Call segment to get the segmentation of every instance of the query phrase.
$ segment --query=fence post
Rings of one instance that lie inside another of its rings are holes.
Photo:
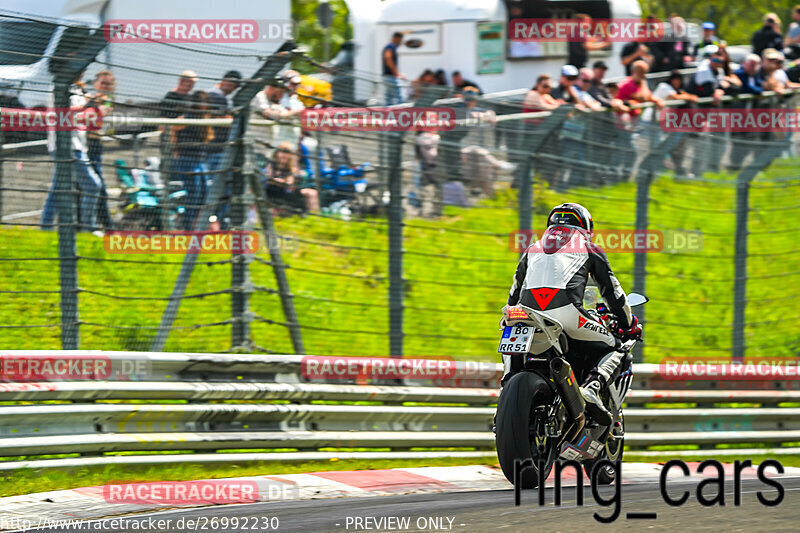
[[[650,136],[651,146],[650,152],[642,162],[636,177],[637,188],[636,193],[635,232],[641,232],[646,231],[649,225],[649,197],[651,185],[658,173],[662,168],[664,159],[667,153],[674,149],[681,140],[683,133],[673,132],[660,142],[657,136]],[[633,283],[633,291],[642,294],[646,294],[646,277],[647,253],[637,250],[634,254]],[[638,343],[634,349],[634,362],[643,362],[644,356],[644,350],[643,343]],[[637,317],[642,324],[646,324],[645,307],[641,307],[636,311]],[[652,124],[647,127],[655,128],[660,126]]]
[[[76,235],[78,222],[76,218],[76,190],[74,173],[74,156],[72,152],[72,131],[56,131],[55,172],[55,200],[58,225],[60,285],[61,331],[62,348],[68,350],[79,349],[79,330]],[[62,40],[49,65],[54,84],[53,103],[54,107],[64,109],[70,107],[70,87],[80,73],[84,71],[106,44],[102,31],[97,31],[87,38]]]
[[[2,223],[3,203],[3,169],[5,157],[5,152],[3,148],[4,140],[4,135],[1,128],[0,131],[0,224]]]
[[[520,128],[522,135],[522,140],[518,145],[520,149],[520,155],[518,159],[517,176],[516,180],[519,188],[518,209],[519,231],[532,230],[532,172],[533,168],[532,161],[536,154],[551,134],[561,127],[566,119],[570,110],[566,105],[556,109],[538,125],[534,128],[527,128],[523,121]]]
[[[255,96],[292,58],[295,45],[292,41],[286,41],[275,54],[271,55],[250,80],[245,80],[233,97],[235,108],[248,107],[250,102]],[[151,351],[162,351],[165,345],[196,262],[198,254],[186,254],[182,266],[152,345]],[[214,179],[206,204],[201,208],[195,229],[201,232],[207,228],[209,217],[222,197],[224,188],[224,179]],[[236,152],[242,148],[235,141],[240,138],[242,125],[247,123],[247,112],[237,112],[234,117],[228,141],[234,141],[233,145],[225,151],[221,168],[226,169],[232,166]]]
[[[231,285],[231,315],[233,321],[231,331],[231,341],[232,349],[241,348],[249,349],[250,339],[250,299],[253,289],[250,279],[250,264],[253,256],[246,250],[233,250],[232,258]],[[239,124],[240,128],[237,133],[240,146],[235,150],[233,164],[231,191],[231,231],[241,231],[245,229],[247,218],[247,178],[254,173],[253,163],[249,153],[252,148],[252,139],[247,133],[250,111],[247,103],[241,111],[242,119]]]
[[[732,337],[732,360],[743,360],[746,351],[745,342],[746,308],[747,298],[746,294],[747,272],[749,196],[750,183],[757,174],[764,169],[790,145],[790,137],[783,141],[766,143],[766,147],[756,155],[752,162],[741,171],[737,179],[736,220],[734,260],[734,296],[733,307],[734,311]]]
[[[266,240],[272,268],[275,276],[282,307],[295,354],[305,355],[304,345],[297,315],[285,270],[285,266],[280,253],[280,243],[275,228],[271,210],[268,204],[268,197],[255,171],[248,173],[250,186],[255,198],[256,206],[263,228],[263,233]],[[247,155],[252,157],[252,152]]]
[[[403,354],[403,309],[404,305],[403,256],[403,218],[402,175],[401,162],[403,135],[399,132],[389,132],[385,135],[388,142],[387,164],[389,169],[388,178],[388,184],[390,199],[388,216],[389,258],[389,296],[390,356],[400,358]]]

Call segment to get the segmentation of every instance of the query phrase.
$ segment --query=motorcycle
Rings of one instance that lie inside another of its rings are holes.
[[[621,460],[624,446],[624,422],[622,404],[633,380],[631,351],[638,339],[625,339],[620,349],[625,355],[614,379],[606,386],[600,397],[613,418],[609,426],[602,425],[593,420],[585,410],[585,401],[578,386],[591,368],[581,368],[577,361],[572,361],[578,369],[578,380],[565,356],[568,352],[568,340],[560,323],[544,313],[522,305],[504,308],[502,323],[503,333],[498,351],[502,353],[507,373],[513,368],[518,371],[509,378],[501,390],[495,420],[496,446],[501,469],[510,483],[515,483],[515,468],[522,489],[536,488],[540,479],[546,479],[556,460],[570,460],[580,462],[591,479],[593,467],[603,460],[614,462]],[[588,311],[611,331],[617,331],[616,320],[600,302]],[[616,472],[611,466],[605,466],[596,475],[600,485],[614,482]],[[632,293],[627,296],[631,307],[642,305],[649,300],[643,295]],[[520,471],[518,464],[527,464],[526,468]]]

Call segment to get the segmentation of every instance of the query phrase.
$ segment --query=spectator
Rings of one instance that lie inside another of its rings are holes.
[[[230,174],[227,170],[223,171],[224,155],[226,151],[231,126],[216,126],[212,128],[213,136],[208,147],[208,167],[212,182],[220,179],[224,180],[224,195],[217,207],[216,216],[220,229],[226,229],[228,225],[227,217],[228,209],[228,202],[230,195]],[[212,116],[216,118],[232,118],[233,99],[231,95],[237,89],[242,78],[242,74],[234,69],[225,73],[222,80],[215,85],[207,94]]]
[[[305,109],[289,109],[282,103],[287,91],[282,87],[269,85],[262,91],[257,94],[253,103],[253,110],[262,118],[280,122],[268,127],[259,126],[255,128],[258,141],[271,146],[283,141],[288,141],[295,145],[299,140],[299,128],[288,123]]]
[[[102,187],[102,181],[93,168],[87,154],[87,130],[73,129],[71,136],[71,150],[75,160],[75,179],[80,190],[78,223],[82,229],[91,231],[98,236],[103,236],[97,225],[97,206]],[[83,71],[77,77],[70,89],[70,110],[77,113],[77,119],[90,115],[96,115],[96,111],[88,107],[87,93],[81,80]],[[56,195],[56,169],[54,169],[52,185],[44,206],[41,223],[43,229],[51,229],[57,212],[55,203]],[[48,131],[48,149],[52,156],[56,156],[56,138],[55,131]],[[95,119],[86,118],[87,121]]]
[[[286,92],[280,103],[287,109],[294,111],[301,111],[306,108],[298,94],[298,90],[302,82],[302,78],[298,72],[294,70],[287,70],[281,75],[281,79],[286,88]]]
[[[185,125],[171,128],[173,146],[175,146],[173,172],[177,174],[184,185],[187,195],[183,220],[184,230],[190,231],[195,227],[197,216],[205,201],[207,192],[206,175],[209,169],[206,163],[208,144],[214,137],[211,126]],[[183,110],[184,117],[188,119],[201,119],[209,117],[210,101],[209,94],[204,91],[196,91],[191,94]]]
[[[685,68],[687,63],[691,62],[692,59],[689,42],[678,38],[685,30],[686,26],[686,22],[676,14],[672,14],[669,20],[669,24],[674,37],[670,38],[666,38],[654,44],[659,50],[659,71],[670,71]]]
[[[792,21],[789,26],[788,31],[784,40],[784,44],[786,48],[784,52],[788,58],[793,59],[800,57],[800,5],[796,5],[792,12]]]
[[[769,13],[764,16],[763,27],[754,33],[751,40],[754,53],[761,55],[766,49],[771,48],[778,50],[783,49],[783,39],[779,30],[781,22],[779,17],[774,13]]]
[[[397,48],[402,44],[404,35],[402,32],[395,32],[392,37],[390,42],[383,48],[382,55],[382,70],[385,86],[385,93],[386,105],[393,105],[401,103],[403,100],[399,81],[406,78],[399,72]]]
[[[692,55],[699,60],[701,50],[710,45],[719,46],[721,39],[715,34],[716,27],[714,23],[709,21],[702,23],[703,38],[696,44]]]
[[[441,160],[444,171],[449,180],[459,180],[463,178],[463,174],[461,170],[461,142],[471,130],[476,131],[474,127],[457,126],[454,130],[443,131],[441,139]],[[458,96],[463,99],[463,103],[454,107],[456,120],[470,119],[480,124],[493,124],[496,117],[493,111],[483,109],[478,106],[479,98],[479,92],[476,87],[466,86]],[[475,139],[478,144],[485,145],[489,143],[481,139]],[[482,137],[485,130],[477,130]]]
[[[684,91],[683,77],[677,69],[671,72],[667,81],[661,82],[653,93],[654,96],[664,101],[677,100],[681,100],[688,103],[696,103],[699,97]],[[683,135],[676,146],[666,155],[672,160],[674,173],[680,177],[686,173],[683,166],[688,139],[687,136]],[[651,134],[651,143],[658,143],[661,141],[660,128],[658,125],[658,112],[652,108],[648,108],[644,112],[641,120],[651,122],[650,130]]]
[[[725,58],[723,53],[717,45],[708,45],[700,51],[700,55],[701,59],[689,88],[691,93],[703,97],[713,96],[715,104],[719,104],[725,92],[720,82],[723,75],[722,68]]]
[[[179,75],[177,86],[167,93],[160,104],[160,116],[167,118],[177,118],[183,115],[186,107],[192,105],[192,98],[190,95],[197,81],[197,76],[195,72],[190,70],[185,70]]]
[[[734,96],[739,94],[741,87],[741,81],[738,76],[736,76],[731,67],[731,61],[728,53],[726,44],[724,42],[719,45],[720,52],[723,58],[721,69],[722,70],[720,84],[725,94]]]
[[[741,80],[741,93],[746,94],[753,94],[760,95],[763,91],[763,79],[759,76],[759,72],[761,65],[761,58],[756,54],[751,53],[746,56],[742,64],[735,74]]]
[[[591,95],[590,91],[592,87],[592,83],[594,78],[594,74],[592,70],[584,67],[579,70],[579,76],[577,82],[574,86],[577,92],[579,104],[577,105],[592,111],[600,111],[603,107],[602,103],[597,100]]]
[[[621,55],[621,60],[622,64],[625,68],[626,75],[631,75],[633,63],[637,61],[645,61],[648,65],[648,70],[654,61],[654,55],[652,50],[645,42],[644,38],[641,38],[640,40],[628,43],[622,48]]]
[[[626,104],[652,102],[660,109],[663,105],[663,101],[652,94],[647,84],[646,76],[649,71],[649,64],[643,60],[637,60],[631,66],[631,75],[620,84],[616,96]],[[633,136],[635,125],[635,120],[641,113],[641,109],[632,109],[628,112],[619,111],[619,117],[625,119],[618,123],[617,134],[618,145],[623,151],[621,159],[622,166],[620,170],[623,180],[628,176],[636,160],[636,153],[633,143]]]
[[[455,91],[456,93],[460,93],[465,87],[469,86],[477,88],[481,96],[483,93],[479,86],[474,82],[464,79],[460,71],[453,71],[451,77]]]
[[[434,73],[435,83],[437,85],[444,86],[448,85],[445,72],[443,69],[439,69]]]
[[[434,73],[431,69],[425,69],[421,75],[411,83],[412,93],[412,100],[416,100],[422,95],[429,86],[436,84],[436,79]]]
[[[773,91],[779,94],[784,94],[787,86],[786,82],[788,78],[782,68],[784,57],[782,53],[773,48],[769,48],[763,51],[762,67],[760,73],[763,89],[766,91]]]
[[[317,189],[304,186],[303,181],[306,174],[299,169],[297,153],[290,142],[285,141],[280,143],[274,152],[273,157],[266,169],[266,192],[269,199],[278,201],[299,209],[304,209],[309,212],[319,212],[319,201]]]
[[[414,183],[416,191],[409,192],[409,203],[413,206],[419,208],[422,206],[421,197],[421,192],[425,187],[433,185],[434,189],[434,210],[436,210],[436,204],[441,205],[442,200],[441,196],[443,181],[439,176],[437,171],[438,163],[438,147],[440,139],[439,134],[433,131],[418,131],[416,136],[414,145],[415,155],[419,163],[419,174],[415,175]]]
[[[555,109],[562,105],[563,101],[558,101],[552,96],[551,77],[547,74],[543,74],[538,77],[535,86],[527,93],[523,102],[522,109],[522,113],[532,112],[547,111]],[[541,121],[537,119],[534,123],[538,123]],[[526,122],[530,122],[526,118]]]
[[[585,67],[588,59],[589,52],[604,49],[607,47],[606,43],[600,42],[593,37],[585,37],[582,32],[580,39],[573,39],[568,42],[568,56],[567,63],[574,66],[579,69]],[[589,15],[581,13],[574,16],[580,26],[583,27],[591,28],[592,19]]]
[[[105,230],[113,229],[113,222],[109,211],[107,190],[103,175],[102,162],[103,147],[101,142],[102,132],[88,131],[87,136],[87,155],[93,167],[101,182],[101,188],[97,211],[97,223]],[[115,78],[113,72],[109,70],[101,70],[95,76],[93,87],[95,91],[90,97],[87,107],[93,108],[102,116],[109,114],[113,109],[113,93],[115,89]],[[108,131],[105,126],[102,131]]]
[[[579,116],[574,113],[565,121],[561,129],[562,147],[562,159],[565,170],[569,170],[569,181],[571,185],[578,186],[585,185],[590,176],[591,169],[586,165],[587,153],[587,139],[594,137],[595,131],[588,127],[592,123],[591,117]],[[593,77],[593,72],[587,68],[580,68],[577,82],[573,85],[577,98],[575,109],[595,111],[603,110],[603,105],[590,95],[589,91]]]
[[[560,100],[564,103],[571,104],[579,104],[579,99],[574,84],[577,80],[579,73],[578,69],[572,65],[564,65],[561,71],[561,75],[558,86],[553,90],[551,94],[556,100]]]

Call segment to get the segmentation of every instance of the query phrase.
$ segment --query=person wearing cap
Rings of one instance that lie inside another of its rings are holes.
[[[230,193],[229,172],[221,172],[225,153],[230,132],[230,126],[216,126],[212,128],[213,136],[207,147],[208,157],[207,165],[211,174],[211,180],[225,179],[225,193],[217,208],[217,219],[221,229],[226,229],[228,225],[226,218],[228,210],[228,200]],[[232,93],[239,87],[242,76],[239,71],[232,70],[225,73],[222,80],[217,83],[208,93],[208,100],[212,118],[231,118],[233,105]]]
[[[800,84],[792,82],[783,68],[785,57],[780,51],[771,48],[767,48],[762,55],[763,59],[762,68],[760,75],[762,79],[764,90],[769,90],[777,92],[779,94],[783,94],[787,88],[795,88],[800,87]]]
[[[579,73],[578,68],[572,65],[567,64],[562,67],[558,86],[552,90],[551,95],[554,99],[559,100],[567,104],[575,104],[579,103],[578,94],[574,87],[574,84],[577,80]]]
[[[695,46],[693,56],[699,60],[700,52],[701,50],[710,45],[719,46],[721,39],[716,34],[716,26],[713,22],[707,21],[702,24],[703,37]]]
[[[190,95],[197,81],[197,74],[191,70],[184,70],[179,77],[176,86],[165,95],[159,106],[160,114],[159,116],[167,118],[177,118],[183,115],[186,107],[190,102]]]
[[[725,58],[719,46],[711,44],[700,50],[699,55],[701,59],[690,85],[690,92],[701,97],[713,96],[715,104],[719,104],[720,100],[725,93],[724,89],[721,85],[720,79],[723,75],[722,68]]]
[[[767,13],[764,17],[762,27],[753,34],[751,41],[753,49],[753,53],[761,55],[766,49],[771,48],[778,50],[783,49],[783,38],[780,32],[780,26],[781,22],[779,17],[774,13]]]

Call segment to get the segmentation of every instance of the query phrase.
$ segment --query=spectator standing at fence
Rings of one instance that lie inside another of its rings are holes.
[[[761,67],[761,57],[756,54],[751,53],[746,56],[745,59],[737,71],[735,71],[735,75],[738,76],[741,82],[741,93],[759,95],[763,92],[763,80],[759,75],[759,71]]]
[[[206,176],[209,169],[207,163],[209,143],[214,137],[212,127],[199,125],[181,125],[172,127],[172,144],[175,148],[173,171],[183,183],[184,189],[187,194],[185,202],[185,211],[183,215],[183,229],[188,231],[194,229],[197,220],[197,216],[206,200],[207,190]],[[183,117],[187,119],[209,119],[210,99],[208,93],[201,91],[194,91],[189,97],[183,108]]]
[[[436,79],[432,69],[425,69],[420,75],[420,76],[411,82],[411,99],[414,100],[418,99],[427,89],[429,87],[436,84]]]
[[[465,79],[462,75],[460,71],[453,71],[451,77],[452,82],[455,93],[460,93],[466,87],[474,87],[478,89],[480,95],[484,94],[483,93],[478,84],[472,81]]]
[[[266,170],[266,187],[267,197],[280,203],[284,203],[298,209],[304,209],[309,212],[319,212],[319,199],[317,190],[311,187],[307,187],[304,182],[307,174],[299,169],[297,152],[293,147],[292,143],[285,141],[280,143],[274,152]]]
[[[664,101],[672,101],[679,100],[688,103],[696,103],[699,97],[685,91],[682,74],[676,69],[671,72],[667,81],[661,81],[653,92],[654,96]],[[647,108],[642,115],[642,120],[650,123],[651,141],[651,150],[664,139],[659,123],[660,114],[665,112],[652,108]],[[667,155],[672,161],[675,176],[684,176],[686,171],[683,166],[688,139],[686,135],[682,135],[677,144]]]
[[[394,32],[390,42],[382,49],[382,72],[384,80],[386,105],[393,105],[401,103],[403,101],[400,84],[400,80],[405,79],[398,66],[398,47],[402,44],[404,35],[402,32]]]
[[[646,61],[640,60],[632,63],[631,75],[622,82],[619,86],[616,98],[620,99],[627,105],[651,102],[659,109],[663,107],[663,100],[653,95],[647,84],[646,76],[649,71],[649,65]],[[623,180],[629,175],[636,161],[636,153],[633,142],[633,136],[636,125],[636,120],[641,113],[641,109],[632,109],[626,114],[631,118],[630,122],[620,123],[617,132],[618,145],[623,151],[621,161],[621,172]]]
[[[672,31],[673,37],[664,39],[655,43],[652,45],[659,49],[659,71],[670,71],[685,68],[686,64],[693,59],[691,53],[690,44],[687,40],[679,38],[684,33],[687,26],[685,20],[676,14],[671,14],[668,24]]]
[[[434,192],[433,197],[434,211],[437,211],[442,201],[442,186],[444,181],[438,172],[438,147],[441,135],[434,131],[418,131],[415,138],[414,145],[415,156],[419,164],[419,173],[415,175],[414,184],[416,190],[409,193],[409,202],[413,207],[422,208],[422,191],[429,186],[433,186]]]
[[[102,167],[103,154],[102,137],[108,130],[104,120],[104,125],[101,131],[87,131],[87,154],[93,168],[100,179],[101,185],[100,198],[98,198],[97,219],[99,226],[105,230],[113,229],[113,223],[110,213],[108,202],[108,195]],[[101,70],[95,76],[93,83],[94,92],[90,96],[86,107],[95,109],[100,116],[104,117],[113,111],[113,93],[115,89],[115,78],[113,72],[109,70]]]
[[[696,44],[692,55],[697,59],[700,59],[701,51],[709,45],[719,46],[721,39],[716,34],[716,26],[713,22],[707,21],[702,24],[703,38]]]
[[[231,127],[227,126],[213,126],[213,136],[208,147],[208,167],[212,181],[224,180],[224,194],[216,208],[216,215],[220,229],[227,229],[228,225],[227,217],[231,187],[230,181],[231,177],[228,169],[223,169],[224,159]],[[222,80],[215,85],[208,93],[208,100],[212,118],[232,118],[233,103],[232,94],[239,86],[242,76],[237,70],[232,70],[225,73]]]
[[[556,99],[552,94],[551,76],[547,74],[538,75],[535,86],[525,96],[522,107],[522,113],[532,113],[555,110],[566,102]],[[559,170],[559,166],[544,158],[538,158],[541,172],[548,180],[551,186],[555,185]],[[558,135],[549,135],[545,140],[540,153],[545,154],[559,154],[561,149]],[[524,119],[524,130],[529,134],[544,121],[543,117],[533,119]],[[518,154],[519,149],[509,154],[519,161],[527,157],[527,153]]]
[[[792,59],[797,59],[800,55],[800,5],[796,5],[792,12],[792,21],[789,26],[788,31],[784,39],[785,48],[784,52],[787,58]]]
[[[271,147],[283,141],[288,141],[295,145],[299,140],[299,128],[291,123],[302,113],[302,109],[289,109],[283,103],[286,90],[280,87],[270,85],[257,94],[253,101],[252,108],[259,118],[277,121],[273,126],[253,126],[256,135],[256,139]]]
[[[97,207],[102,187],[102,181],[95,171],[88,157],[87,136],[87,131],[76,128],[71,133],[71,151],[74,158],[74,166],[75,180],[81,192],[78,202],[79,211],[78,218],[80,229],[90,231],[99,236],[103,236],[97,225]],[[70,108],[72,112],[78,113],[78,117],[92,115],[97,115],[96,110],[88,107],[88,99],[84,84],[81,80],[83,71],[77,77],[70,89]],[[41,223],[43,229],[51,229],[57,213],[55,202],[56,198],[56,185],[57,171],[54,167],[52,184],[44,206]],[[48,150],[53,158],[56,154],[56,136],[55,131],[48,131]],[[69,201],[74,201],[71,195]]]
[[[556,100],[560,100],[567,104],[571,104],[574,105],[579,103],[578,93],[573,84],[577,81],[579,73],[578,68],[569,64],[562,67],[558,86],[552,90],[551,94]]]
[[[567,63],[574,66],[579,69],[584,68],[588,60],[589,52],[605,49],[606,44],[584,34],[584,32],[579,32],[579,39],[573,39],[568,42],[568,56]],[[590,16],[581,12],[573,17],[581,28],[587,28],[587,33],[591,33],[591,28],[592,20]]]
[[[780,94],[784,94],[786,90],[800,87],[800,84],[790,81],[788,75],[784,69],[784,55],[780,52],[774,49],[766,49],[763,54],[762,73],[764,80],[763,82],[765,90],[772,90]]]
[[[654,59],[654,55],[650,46],[646,43],[646,39],[643,37],[636,41],[628,43],[622,48],[621,55],[621,60],[622,64],[625,68],[626,75],[631,75],[633,63],[637,61],[643,61],[647,63],[649,68],[653,63]]]
[[[754,53],[761,55],[763,51],[769,48],[773,48],[780,51],[783,47],[783,38],[780,32],[780,27],[781,21],[777,14],[773,13],[767,13],[764,17],[763,22],[763,26],[753,34],[751,41]]]
[[[735,74],[740,80],[741,84],[741,94],[747,94],[760,95],[764,92],[763,80],[761,76],[761,67],[762,61],[760,56],[756,54],[750,53],[745,58],[741,65]],[[729,169],[735,171],[740,170],[745,159],[754,149],[753,141],[757,140],[762,136],[754,132],[731,132],[732,146],[730,153],[730,162]],[[756,108],[760,106],[759,100],[754,100],[751,105]]]
[[[197,76],[195,72],[190,70],[185,70],[180,75],[176,86],[164,96],[159,106],[161,117],[170,118],[182,117],[187,107],[191,107],[192,101],[191,93],[197,81]]]
[[[718,46],[714,45],[708,45],[700,51],[700,56],[701,60],[693,77],[692,81],[689,85],[689,92],[697,95],[701,97],[713,97],[715,104],[719,104],[723,95],[725,94],[725,87],[721,81],[724,75],[723,70],[723,65],[725,61],[725,56]]]

